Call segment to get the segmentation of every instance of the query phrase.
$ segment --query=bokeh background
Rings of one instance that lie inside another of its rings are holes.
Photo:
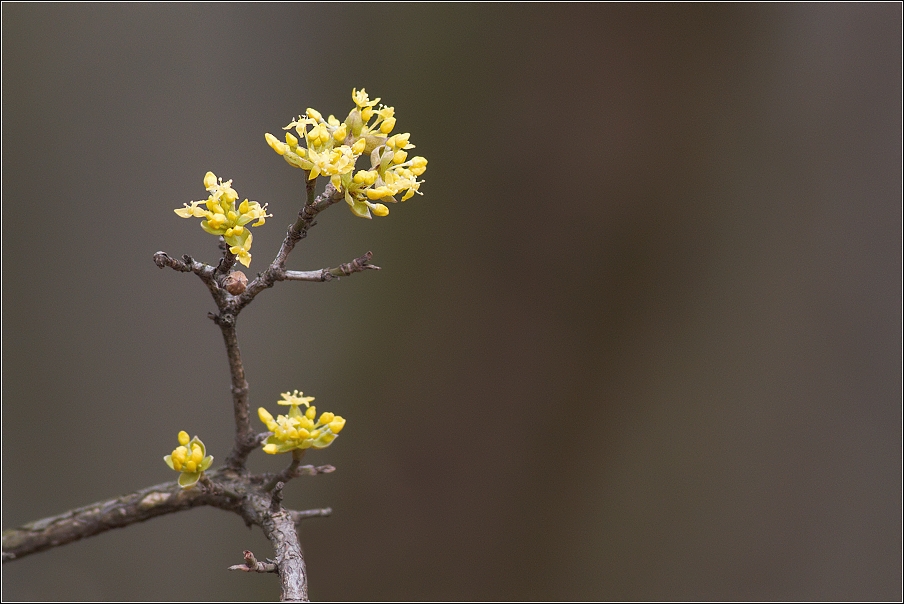
[[[302,174],[284,163],[263,141],[309,106],[342,116],[351,108],[350,90],[362,87],[396,109],[399,124],[430,162],[423,193],[382,219],[360,220],[341,205],[330,209],[291,256],[290,269],[330,267],[372,250],[383,269],[324,284],[284,283],[264,293],[240,316],[239,331],[254,405],[274,407],[280,392],[297,387],[349,421],[337,445],[307,459],[338,466],[336,474],[291,482],[285,499],[292,508],[333,506],[333,517],[306,521],[301,530],[314,600],[900,599],[901,586],[901,5],[3,5],[2,9],[3,527],[11,526],[176,477],[162,462],[181,428],[200,435],[220,461],[230,449],[232,428],[228,373],[220,332],[205,316],[214,306],[198,278],[154,267],[156,250],[215,261],[216,241],[171,210],[205,194],[201,180],[208,169],[232,180],[241,196],[268,203],[275,218],[254,231],[254,269],[271,259],[302,200]],[[271,556],[267,541],[233,514],[198,508],[3,565],[3,598],[20,600],[273,600],[279,595],[274,577],[226,572],[246,548]],[[255,454],[255,470],[278,470],[285,460]]]

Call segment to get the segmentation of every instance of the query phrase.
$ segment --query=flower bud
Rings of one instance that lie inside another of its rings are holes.
[[[330,430],[335,434],[337,434],[343,430],[346,420],[340,416],[336,416],[333,420],[329,425]]]
[[[352,145],[352,151],[354,155],[360,155],[366,150],[367,141],[365,138],[361,138]]]
[[[387,197],[391,196],[392,192],[389,188],[385,186],[373,188],[371,189],[367,189],[366,193],[368,198],[371,200],[378,200]]]
[[[417,156],[413,158],[412,157],[410,170],[415,176],[419,176],[423,174],[426,168],[428,162],[425,158],[420,156]]]
[[[383,121],[380,127],[380,131],[384,134],[391,132],[395,125],[396,121],[396,117],[390,117]]]
[[[265,138],[269,146],[276,152],[280,155],[284,155],[287,149],[286,144],[279,141],[276,137],[269,133],[265,133]],[[206,176],[205,178],[205,184],[206,182]]]
[[[239,295],[245,291],[248,279],[244,273],[240,271],[233,271],[228,275],[224,281],[224,287],[231,295]]]

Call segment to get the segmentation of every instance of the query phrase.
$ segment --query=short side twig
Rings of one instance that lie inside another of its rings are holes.
[[[299,511],[293,510],[287,510],[296,524],[305,519],[317,517],[323,517],[330,516],[332,512],[331,508],[327,507],[327,508],[312,509]]]
[[[272,562],[262,562],[258,561],[252,552],[248,550],[244,550],[243,555],[245,563],[241,565],[234,565],[229,567],[228,570],[233,571],[253,572],[262,573],[278,573],[278,568],[276,564]]]
[[[246,306],[259,293],[268,287],[272,287],[275,282],[283,279],[286,271],[285,266],[286,259],[298,241],[305,237],[309,228],[315,224],[315,217],[322,211],[343,199],[343,194],[335,189],[331,184],[327,184],[323,193],[315,199],[314,194],[314,181],[308,180],[306,186],[308,201],[299,212],[296,222],[289,226],[286,236],[276,256],[269,267],[248,284],[244,292],[235,298],[234,309],[236,313]]]
[[[357,272],[361,272],[365,270],[381,270],[379,266],[370,264],[370,261],[373,257],[373,253],[369,251],[360,257],[355,259],[348,263],[342,264],[335,268],[327,268],[311,271],[300,271],[286,270],[282,276],[282,280],[291,280],[321,282],[329,281],[342,276],[347,276]]]
[[[160,268],[168,267],[181,272],[192,272],[199,276],[208,288],[220,308],[226,301],[226,292],[221,289],[217,283],[216,278],[216,268],[201,262],[196,261],[188,255],[183,255],[181,260],[176,259],[171,257],[163,251],[159,251],[154,254],[154,262]]]

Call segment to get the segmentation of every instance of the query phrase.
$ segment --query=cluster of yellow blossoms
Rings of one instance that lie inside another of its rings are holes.
[[[263,407],[258,409],[259,418],[273,434],[267,438],[263,447],[264,452],[270,454],[284,453],[297,449],[306,449],[310,448],[321,449],[329,446],[344,427],[346,419],[325,411],[315,423],[316,407],[309,405],[315,397],[306,397],[296,389],[293,393],[282,393],[283,400],[277,404],[291,406],[287,415],[279,415],[276,419]],[[303,414],[299,408],[302,404],[307,408]]]
[[[266,203],[263,207],[257,202],[246,199],[236,208],[235,204],[239,194],[231,187],[232,179],[224,182],[211,172],[207,172],[202,183],[210,194],[209,199],[202,201],[193,201],[182,208],[174,210],[177,215],[184,218],[196,217],[206,219],[201,222],[202,229],[211,234],[223,236],[231,251],[245,267],[250,265],[251,257],[250,250],[252,242],[252,234],[246,226],[249,222],[256,220],[252,226],[264,225],[266,218],[273,216],[266,213]]]
[[[180,431],[177,438],[180,446],[173,450],[172,454],[164,457],[164,461],[171,469],[181,472],[178,482],[182,488],[189,488],[196,484],[205,470],[209,469],[213,461],[213,456],[206,456],[206,449],[202,441],[196,436],[190,440],[187,432]]]
[[[345,195],[345,199],[354,214],[360,217],[371,218],[371,212],[379,217],[390,214],[385,202],[397,203],[396,196],[401,194],[401,202],[420,192],[419,187],[424,182],[416,179],[426,171],[427,160],[419,155],[409,159],[407,151],[415,146],[409,142],[409,133],[390,135],[395,125],[394,108],[383,105],[374,109],[380,98],[370,100],[364,89],[360,91],[353,89],[352,96],[355,106],[342,123],[331,114],[325,121],[317,110],[308,107],[305,116],[300,116],[283,129],[293,129],[304,139],[305,147],[300,146],[299,139],[290,132],[286,133],[285,144],[269,133],[264,134],[268,144],[291,165],[309,172],[309,180],[321,175],[329,177],[334,187]],[[363,155],[369,155],[371,169],[355,171],[356,161]]]

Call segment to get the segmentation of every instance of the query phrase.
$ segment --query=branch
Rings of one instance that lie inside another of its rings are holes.
[[[323,517],[330,516],[332,512],[332,508],[326,508],[303,510],[304,511],[287,510],[296,524],[300,523],[302,520],[315,517]]]
[[[231,379],[231,387],[233,398],[233,408],[236,430],[233,450],[227,458],[225,463],[229,467],[235,469],[243,468],[248,455],[260,442],[254,433],[250,423],[248,398],[249,388],[245,375],[236,333],[234,314],[222,313],[214,318],[222,330],[229,362]]]
[[[276,550],[276,560],[281,586],[281,601],[309,601],[305,561],[300,546],[294,521],[288,511],[281,507],[282,489],[285,483],[279,482],[273,492],[269,512],[264,517],[261,528]]]
[[[263,563],[258,561],[250,550],[244,550],[243,553],[245,564],[241,565],[234,565],[229,567],[228,570],[233,571],[253,572],[262,573],[277,573],[278,569],[276,564],[271,562]]]
[[[277,484],[272,494],[262,491],[263,477],[233,472],[227,467],[203,475],[201,482],[204,486],[183,489],[175,482],[162,483],[113,499],[96,503],[3,532],[3,563],[106,531],[144,521],[154,517],[204,505],[208,505],[239,514],[247,524],[260,526],[276,552],[275,561],[260,565],[246,553],[246,568],[236,567],[231,569],[252,572],[279,572],[283,601],[307,601],[307,579],[306,570],[294,523],[301,518],[330,515],[330,508],[300,512],[290,512],[281,506],[283,483]],[[335,469],[331,466],[301,466],[294,470],[293,475],[328,473]]]
[[[161,269],[167,266],[180,272],[192,272],[199,276],[208,288],[214,298],[219,308],[226,302],[225,293],[217,283],[216,274],[217,269],[209,265],[194,260],[188,255],[183,255],[182,260],[178,260],[171,257],[163,251],[159,251],[154,254],[154,262]]]
[[[356,272],[361,272],[365,270],[381,270],[379,266],[373,265],[369,263],[373,256],[372,252],[369,251],[361,257],[355,259],[348,263],[342,264],[335,268],[328,268],[312,271],[296,271],[288,270],[284,271],[282,278],[277,280],[290,280],[323,282],[344,276],[348,276]]]
[[[124,527],[159,516],[203,505],[210,505],[224,509],[236,509],[236,500],[225,494],[199,488],[183,489],[175,482],[166,482],[112,499],[95,503],[54,516],[26,524],[20,527],[3,531],[2,540],[2,559],[4,563],[60,545],[66,544],[116,528]],[[209,479],[226,481],[227,489],[233,493],[241,492],[243,485],[233,485],[221,470],[210,473]]]
[[[343,194],[335,189],[331,183],[327,184],[323,193],[315,199],[313,194],[314,190],[314,180],[306,181],[308,201],[299,212],[296,222],[288,227],[286,236],[276,256],[268,268],[248,284],[244,292],[235,298],[234,312],[237,313],[249,303],[259,293],[265,289],[273,286],[276,281],[281,280],[286,271],[285,266],[286,259],[298,241],[306,237],[308,229],[316,224],[314,220],[319,213],[344,198]]]
[[[335,471],[335,467],[330,465],[318,466],[306,465],[308,466],[300,466],[300,462],[307,450],[308,449],[296,449],[292,451],[293,459],[289,466],[284,470],[270,479],[263,488],[264,491],[271,491],[278,487],[280,483],[286,483],[290,480],[305,475],[310,475],[310,476],[327,473],[331,473]]]
[[[315,198],[315,179],[306,182],[306,203],[289,229],[277,255],[266,270],[249,283],[243,273],[231,271],[236,259],[221,237],[220,246],[223,255],[216,267],[195,261],[187,254],[179,261],[160,251],[153,256],[157,267],[196,273],[210,290],[219,311],[208,315],[221,328],[229,362],[236,432],[234,446],[222,469],[201,478],[201,487],[184,491],[172,483],[150,488],[125,497],[129,509],[123,509],[122,498],[97,504],[4,533],[4,561],[158,515],[197,505],[213,505],[239,513],[247,524],[260,526],[276,551],[275,561],[258,562],[251,551],[244,550],[245,565],[231,566],[230,570],[279,573],[282,601],[308,601],[306,569],[295,526],[301,518],[330,515],[331,508],[290,512],[282,507],[282,489],[286,482],[301,475],[313,475],[335,471],[333,466],[299,466],[305,450],[295,450],[290,466],[276,475],[249,476],[245,468],[247,457],[271,433],[253,434],[249,415],[249,391],[237,338],[235,325],[238,314],[257,294],[281,280],[326,281],[379,267],[370,264],[371,252],[337,267],[311,271],[286,271],[285,264],[288,255],[314,224],[317,214],[345,197],[330,184]],[[210,479],[217,476],[229,476],[231,480],[216,484]],[[46,527],[57,527],[56,531],[48,531]],[[31,543],[30,548],[21,546],[25,542]]]

